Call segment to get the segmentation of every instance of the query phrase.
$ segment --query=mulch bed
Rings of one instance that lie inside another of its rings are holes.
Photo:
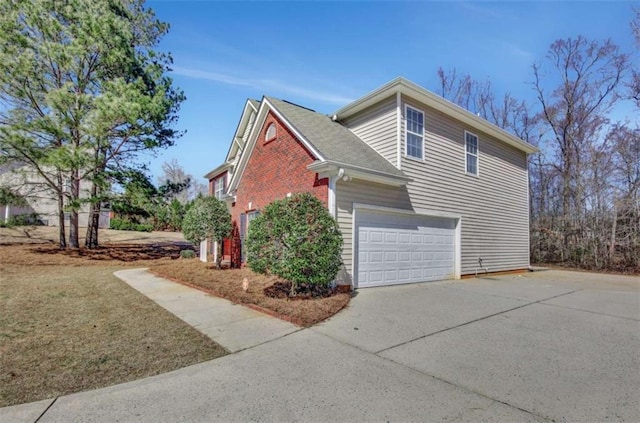
[[[270,314],[303,327],[308,327],[325,320],[338,312],[348,305],[351,297],[351,293],[343,293],[328,289],[324,290],[312,289],[305,286],[301,287],[300,293],[294,297],[289,296],[291,282],[285,282],[274,276],[262,275],[254,273],[248,268],[236,269],[216,269],[212,263],[205,263],[192,259],[181,259],[161,262],[153,265],[149,268],[154,274],[195,287],[216,296],[224,298],[238,304],[242,304],[262,310]],[[242,287],[245,278],[249,284],[249,289],[245,292]]]

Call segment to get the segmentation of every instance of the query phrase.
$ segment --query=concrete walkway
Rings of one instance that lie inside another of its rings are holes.
[[[292,333],[302,329],[294,325],[279,319],[218,297],[209,295],[199,290],[155,276],[146,269],[132,269],[114,272],[114,275],[128,284],[164,308],[209,337],[228,351],[233,353],[262,344]]]

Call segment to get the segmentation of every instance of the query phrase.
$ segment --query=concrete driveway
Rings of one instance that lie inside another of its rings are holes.
[[[551,271],[519,275],[359,290],[348,309],[323,324],[208,362],[143,380],[26,405],[0,409],[0,421],[60,421],[233,421],[260,420],[367,421],[371,420],[476,421],[640,421],[640,278]]]

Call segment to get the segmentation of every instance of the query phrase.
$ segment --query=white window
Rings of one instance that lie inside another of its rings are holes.
[[[222,200],[224,193],[224,177],[220,177],[214,181],[214,195],[218,200]]]
[[[423,112],[408,106],[406,106],[405,111],[406,120],[405,131],[405,156],[416,158],[422,160],[424,159],[424,116]]]
[[[249,211],[246,213],[247,217],[247,223],[246,227],[247,235],[251,223],[255,218],[259,216],[260,212],[257,210],[253,210],[255,211]]]
[[[265,142],[267,142],[276,138],[276,128],[275,123],[271,123],[268,127],[265,136]]]
[[[260,212],[256,210],[252,211],[247,212],[247,218],[249,225],[252,220],[254,220],[260,213]]]
[[[466,169],[466,173],[471,175],[478,176],[478,137],[474,134],[465,131],[465,138],[466,152],[465,157]]]

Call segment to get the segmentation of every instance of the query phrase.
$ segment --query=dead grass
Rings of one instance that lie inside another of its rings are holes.
[[[113,276],[113,272],[122,268],[148,266],[154,263],[173,261],[184,246],[163,243],[159,245],[113,244],[91,252],[80,250],[62,252],[53,245],[4,245],[0,247],[0,406],[12,405],[115,384],[161,373],[221,356],[227,353],[211,340]]]
[[[350,298],[350,294],[339,294],[326,298],[303,300],[276,299],[264,296],[263,289],[278,279],[254,274],[248,269],[218,271],[211,265],[195,260],[178,259],[182,249],[191,248],[179,234],[101,231],[103,246],[95,250],[59,250],[55,242],[56,228],[37,228],[26,235],[17,229],[0,228],[0,407],[43,399],[124,382],[161,373],[221,356],[227,353],[211,340],[113,276],[114,271],[128,267],[149,267],[159,274],[194,286],[237,303],[255,307],[301,326],[310,326],[331,316],[346,306]],[[248,292],[242,292],[242,280],[246,277],[251,281]]]
[[[302,300],[273,298],[265,296],[263,290],[279,280],[275,277],[256,274],[247,269],[237,269],[217,270],[211,263],[205,263],[195,260],[177,260],[158,262],[150,267],[151,271],[161,276],[197,287],[214,295],[228,299],[233,302],[257,307],[275,316],[291,322],[300,326],[307,327],[327,319],[341,310],[347,305],[350,299],[350,294],[341,293],[325,298],[301,299]],[[242,283],[245,276],[249,281],[249,288],[247,292],[242,291]]]
[[[50,226],[22,226],[24,227],[0,228],[0,245],[29,244],[39,243],[52,244],[58,244],[59,227]],[[99,229],[99,239],[101,243],[164,243],[186,242],[180,232],[146,232],[124,231],[108,229]],[[80,228],[80,243],[83,244],[86,228]],[[66,234],[68,238],[68,227]]]

